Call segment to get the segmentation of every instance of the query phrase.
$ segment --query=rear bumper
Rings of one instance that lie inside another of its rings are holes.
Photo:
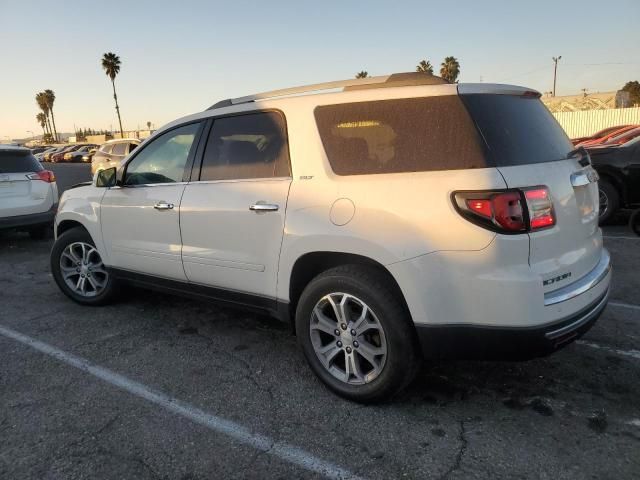
[[[0,229],[8,229],[26,227],[40,225],[53,224],[58,205],[57,203],[54,203],[51,209],[45,212],[33,214],[15,216],[0,218]]]
[[[558,321],[532,327],[500,327],[473,325],[416,325],[416,329],[423,353],[424,358],[431,359],[496,360],[525,360],[548,355],[562,348],[579,338],[593,326],[606,306],[609,294],[608,287],[604,294],[576,314]]]

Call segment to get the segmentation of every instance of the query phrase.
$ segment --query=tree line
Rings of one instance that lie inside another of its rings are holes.
[[[458,60],[452,56],[448,56],[442,61],[440,69],[440,77],[451,83],[456,83],[460,73],[460,65]],[[416,66],[416,72],[425,73],[430,75],[434,75],[434,68],[430,61],[426,59],[422,59]],[[363,70],[359,72],[355,75],[355,78],[368,78],[369,76],[368,72]]]
[[[45,143],[60,142],[55,123],[53,108],[56,97],[53,90],[49,89],[36,93],[35,99],[38,106],[41,111],[35,116],[43,131],[43,139]],[[111,52],[104,54],[101,60],[101,66],[111,81],[112,85],[115,108],[117,113],[121,136],[124,137],[124,135],[115,85],[115,79],[120,71],[121,62],[119,56]],[[75,132],[78,137],[78,132],[82,132],[81,138],[85,138],[87,134],[87,130],[84,131],[80,130]],[[90,128],[89,131],[96,132]],[[101,131],[106,133],[106,130]]]

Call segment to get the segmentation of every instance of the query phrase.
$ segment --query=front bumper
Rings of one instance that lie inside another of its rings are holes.
[[[52,224],[56,215],[58,204],[54,203],[50,210],[41,213],[22,215],[0,218],[0,229],[9,229]]]

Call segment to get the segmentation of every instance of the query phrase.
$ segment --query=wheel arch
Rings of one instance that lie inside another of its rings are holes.
[[[80,222],[76,220],[62,220],[56,227],[56,238],[65,232],[73,228],[77,228],[78,227],[82,228],[87,231],[86,227]]]
[[[384,276],[393,292],[400,302],[409,318],[412,318],[404,295],[396,279],[386,267],[377,261],[367,256],[352,253],[329,251],[316,251],[306,253],[297,258],[293,265],[289,277],[289,293],[288,318],[293,328],[296,307],[299,299],[306,286],[317,276],[323,272],[332,268],[343,265],[358,265],[369,268]]]
[[[603,170],[599,170],[598,173],[601,179],[605,180],[609,183],[615,188],[619,195],[620,199],[621,207],[625,206],[627,203],[627,193],[624,182],[619,175],[610,170],[607,169]]]

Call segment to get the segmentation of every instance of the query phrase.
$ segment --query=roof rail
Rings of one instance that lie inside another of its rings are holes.
[[[439,77],[423,73],[410,72],[408,73],[402,73],[358,79],[352,79],[328,82],[276,90],[240,97],[228,99],[220,101],[208,108],[208,110],[246,103],[262,99],[272,98],[341,88],[350,90],[372,88],[435,84],[450,83]]]

